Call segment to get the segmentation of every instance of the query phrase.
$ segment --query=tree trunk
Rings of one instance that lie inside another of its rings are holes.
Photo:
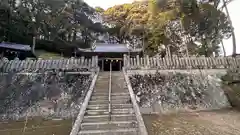
[[[229,20],[232,31],[231,30],[232,34],[232,38],[233,46],[233,51],[232,56],[235,57],[236,55],[236,39],[233,25],[232,24],[231,18],[226,4],[226,0],[223,0],[224,7],[226,11],[227,16]]]
[[[226,57],[226,51],[222,40],[221,39],[221,43],[223,51],[224,57]]]

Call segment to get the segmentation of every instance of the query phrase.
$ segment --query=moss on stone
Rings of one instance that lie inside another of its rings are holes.
[[[237,108],[240,109],[240,70],[239,68],[237,69],[232,69],[228,70],[227,74],[226,75],[222,77],[223,87],[227,96],[228,96],[228,98],[232,106]]]

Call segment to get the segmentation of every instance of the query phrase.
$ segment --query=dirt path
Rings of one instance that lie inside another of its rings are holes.
[[[240,135],[240,112],[239,112],[232,110],[217,110],[215,111],[195,112],[181,113],[166,115],[143,115],[145,123],[147,127],[149,134],[150,135]]]

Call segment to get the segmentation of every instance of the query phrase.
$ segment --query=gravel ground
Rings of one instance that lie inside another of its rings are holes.
[[[143,114],[143,118],[148,131],[149,135],[240,135],[240,112],[231,108],[232,109],[221,109],[219,108],[229,107],[229,103],[222,87],[221,75],[215,75],[218,73],[208,74],[195,74],[180,72],[177,73],[164,71],[166,73],[135,73],[130,75],[130,78],[134,92],[139,102],[138,102],[140,106],[152,107],[154,105],[160,106],[160,110],[159,114]]]
[[[164,115],[143,115],[143,116],[149,135],[239,135],[240,133],[240,112],[233,110],[226,109],[224,110],[207,111],[195,112],[189,112],[179,113]]]

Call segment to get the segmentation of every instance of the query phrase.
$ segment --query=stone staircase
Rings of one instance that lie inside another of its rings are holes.
[[[110,76],[109,72],[100,72],[96,83],[95,88],[92,94],[84,115],[81,125],[79,135],[131,135],[135,135],[139,134],[138,122],[137,121],[131,100],[130,95],[126,86],[122,72],[112,72],[111,90],[110,94],[109,93],[109,81]],[[109,95],[111,96],[109,99]]]

